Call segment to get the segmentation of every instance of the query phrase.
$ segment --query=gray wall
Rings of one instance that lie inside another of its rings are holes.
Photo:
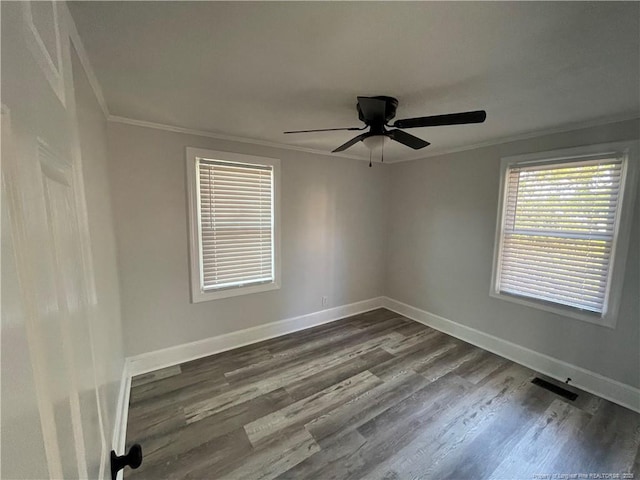
[[[109,170],[114,206],[126,355],[133,355],[202,339],[323,309],[320,297],[329,296],[329,308],[371,298],[384,294],[385,228],[387,197],[388,166],[379,164],[370,169],[366,162],[216,140],[208,138],[115,123],[109,123]],[[223,150],[281,159],[281,245],[282,287],[278,290],[194,304],[190,303],[185,146]]]
[[[640,264],[640,194],[636,195],[632,230],[619,318],[615,330],[489,297],[500,178],[500,161],[502,156],[639,138],[640,121],[628,121],[610,125],[552,135],[393,165],[390,171],[390,204],[388,228],[389,234],[385,293],[390,297],[454,321],[633,386],[640,386],[638,367],[640,363],[640,286],[639,282]]]
[[[640,387],[638,375],[640,331],[639,308],[639,239],[640,195],[636,195],[631,241],[619,319],[615,330],[489,297],[499,185],[501,156],[638,138],[640,121],[630,121],[402,163],[369,167],[362,162],[229,142],[116,123],[109,123],[110,175],[116,223],[126,355],[135,355],[323,309],[320,296],[328,295],[331,307],[383,295],[625,383]],[[276,291],[192,304],[189,297],[187,216],[184,150],[186,145],[280,158],[282,162],[282,288]]]

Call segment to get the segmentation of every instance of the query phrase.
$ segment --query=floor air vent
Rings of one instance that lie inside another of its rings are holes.
[[[561,387],[546,381],[536,376],[532,381],[532,383],[550,391],[567,399],[573,401],[578,397],[578,395]]]

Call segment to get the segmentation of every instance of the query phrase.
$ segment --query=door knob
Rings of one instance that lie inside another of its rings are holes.
[[[118,456],[112,449],[111,454],[111,476],[112,480],[116,480],[118,471],[128,465],[131,469],[136,469],[142,464],[142,447],[138,444],[133,444],[126,455]]]

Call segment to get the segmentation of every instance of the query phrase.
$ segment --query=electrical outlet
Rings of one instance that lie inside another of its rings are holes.
[[[322,296],[322,306],[324,307],[328,306],[328,297],[326,296]]]

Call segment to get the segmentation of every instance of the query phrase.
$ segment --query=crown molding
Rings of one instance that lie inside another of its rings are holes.
[[[422,154],[400,159],[388,160],[384,163],[392,164],[423,159],[471,150],[554,134],[578,130],[632,120],[640,120],[640,114],[628,114],[624,115],[610,116],[591,121],[570,123],[564,126],[538,130],[527,133],[501,137],[496,139],[464,146],[438,150],[426,154]],[[354,155],[342,154],[337,154],[321,150],[285,144],[223,134],[207,131],[187,128],[113,115],[108,115],[108,122],[119,123],[199,136],[241,143],[302,152],[333,157],[353,159],[368,162],[368,159]]]
[[[254,139],[211,132],[209,131],[193,129],[129,118],[121,116],[109,115],[108,121],[111,122],[143,127],[204,137],[233,142],[263,146],[273,148],[296,151],[313,154],[341,158],[353,159],[361,161],[368,161],[370,160],[355,155],[337,154],[321,150],[278,143]]]
[[[62,6],[65,16],[65,21],[69,38],[75,48],[82,66],[86,74],[87,78],[99,104],[105,118],[108,119],[110,115],[108,109],[100,84],[91,65],[89,58],[77,29],[73,18],[68,8],[67,4],[63,1]]]
[[[535,138],[543,136],[573,131],[633,120],[640,120],[640,114],[636,113],[635,114],[617,115],[604,117],[596,120],[581,122],[576,122],[553,128],[536,130],[532,132],[501,137],[496,139],[464,146],[438,150],[425,154],[416,155],[408,158],[388,161],[390,164],[423,159],[471,150]]]

